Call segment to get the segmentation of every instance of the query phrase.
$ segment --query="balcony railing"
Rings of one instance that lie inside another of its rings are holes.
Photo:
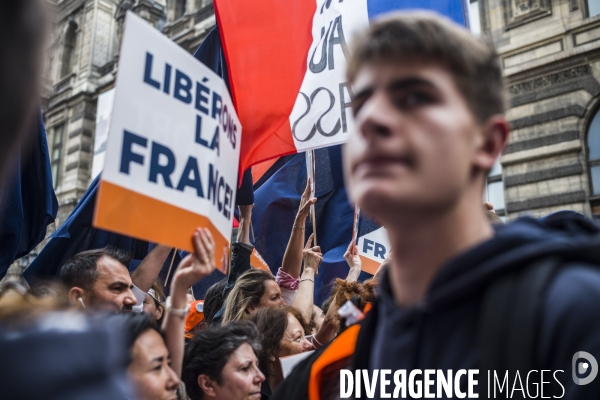
[[[71,85],[71,81],[72,77],[76,74],[70,73],[59,81],[55,86],[54,84],[54,92],[57,93],[62,91],[70,87]]]

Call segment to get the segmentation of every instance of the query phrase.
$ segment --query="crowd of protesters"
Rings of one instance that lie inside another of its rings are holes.
[[[253,248],[249,240],[251,207],[241,207],[238,240],[232,246],[232,264],[227,277],[211,286],[203,299],[197,300],[188,294],[192,285],[208,275],[215,269],[213,240],[209,230],[200,228],[193,235],[195,252],[186,256],[179,264],[171,281],[169,295],[166,299],[158,275],[171,249],[161,246],[155,247],[131,275],[127,267],[131,259],[125,251],[110,247],[85,251],[74,256],[61,267],[59,283],[39,287],[40,296],[18,285],[8,286],[0,296],[0,312],[5,314],[4,320],[17,319],[24,321],[29,317],[50,312],[72,313],[94,313],[106,323],[119,324],[125,338],[127,374],[138,399],[267,399],[284,378],[280,359],[319,348],[328,343],[345,327],[337,310],[348,301],[353,301],[361,309],[374,299],[374,279],[361,283],[357,279],[362,267],[355,244],[349,244],[345,257],[349,265],[348,277],[333,283],[330,296],[323,309],[314,304],[314,278],[322,259],[319,246],[312,246],[313,235],[304,244],[305,224],[311,206],[318,199],[309,197],[311,185],[307,185],[290,236],[283,263],[275,275],[265,270],[252,268],[249,257]]]
[[[361,263],[355,243],[350,242],[344,257],[348,264],[348,275],[333,282],[328,300],[315,305],[314,284],[324,254],[304,229],[311,205],[319,200],[310,197],[310,181],[303,193],[281,266],[273,273],[250,266],[252,206],[239,206],[240,226],[227,277],[211,286],[202,300],[194,298],[190,288],[215,270],[215,244],[209,230],[199,227],[191,237],[194,249],[175,268],[166,299],[158,274],[172,249],[158,244],[130,275],[128,266],[132,256],[117,248],[93,249],[76,254],[61,267],[59,280],[28,288],[17,284],[7,285],[0,294],[0,399],[240,399],[339,398],[341,369],[472,368],[495,364],[499,356],[509,366],[524,367],[512,358],[531,356],[530,369],[569,370],[572,355],[581,350],[598,356],[600,341],[598,302],[600,298],[600,230],[593,222],[573,213],[554,215],[540,221],[530,218],[503,225],[490,206],[480,204],[485,177],[507,142],[509,128],[504,113],[504,87],[498,57],[489,43],[433,14],[410,13],[390,16],[375,23],[355,40],[347,75],[355,90],[352,106],[357,126],[345,150],[345,170],[350,198],[387,227],[393,250],[372,278],[359,283]],[[39,46],[16,48],[1,35],[1,106],[15,111],[2,114],[2,169],[7,165],[11,146],[20,141],[26,123],[16,117],[33,115],[37,90],[25,84],[16,102],[3,90],[38,73]],[[0,4],[0,29],[15,25],[32,44],[39,38],[35,0]],[[598,381],[587,386],[561,382],[565,398],[598,399]],[[531,284],[524,293],[504,284],[505,295],[490,290],[504,272],[513,282]],[[531,330],[527,318],[510,323],[500,315],[522,315],[530,308],[536,324]],[[290,373],[283,368],[286,358],[312,352]],[[491,348],[481,340],[481,332],[490,332]],[[525,346],[516,332],[532,335]],[[529,280],[520,270],[532,272],[537,280]],[[492,318],[489,304],[500,307]],[[548,391],[560,394],[560,387]]]

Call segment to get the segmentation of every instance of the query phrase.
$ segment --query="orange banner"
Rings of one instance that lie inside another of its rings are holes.
[[[215,243],[215,261],[218,269],[226,273],[228,265],[228,241],[213,225],[208,218],[126,189],[105,181],[101,181],[95,210],[101,210],[94,215],[94,226],[98,228],[145,240],[156,242],[183,250],[193,252],[192,236],[195,229],[199,227],[209,228]]]

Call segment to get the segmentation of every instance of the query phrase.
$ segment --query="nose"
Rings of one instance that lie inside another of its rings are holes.
[[[254,383],[259,384],[261,383],[265,380],[265,376],[259,368],[258,366],[255,366],[256,373],[254,379]]]
[[[180,380],[177,375],[174,371],[170,366],[167,366],[168,379],[167,380],[165,389],[169,391],[176,390],[179,388]]]
[[[138,302],[137,301],[131,289],[128,289],[123,300],[123,304],[125,305],[132,306],[136,304]]]
[[[282,297],[280,297],[279,300],[279,306],[282,307],[286,307],[287,305],[287,303],[286,303],[284,298]]]
[[[304,353],[305,352],[312,349],[313,347],[313,345],[305,338],[307,337],[303,337],[302,349]]]
[[[396,110],[391,109],[387,95],[381,92],[377,92],[364,104],[357,116],[356,121],[358,130],[363,137],[367,139],[371,139],[374,137],[383,137],[390,136],[392,132],[392,125],[394,122],[393,116]]]

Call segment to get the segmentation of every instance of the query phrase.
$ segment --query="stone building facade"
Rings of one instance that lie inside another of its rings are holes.
[[[99,98],[108,93],[114,88],[118,65],[118,53],[125,15],[128,10],[133,11],[191,53],[193,53],[216,23],[212,0],[49,0],[52,18],[55,25],[46,58],[45,91],[42,102],[42,109],[46,126],[54,186],[59,205],[56,224],[48,227],[48,235],[64,222],[88,187],[93,178],[92,169],[95,149],[96,127],[108,121],[97,121]],[[15,261],[7,273],[5,280],[21,280],[22,270],[30,263],[45,244],[46,240],[27,256]]]
[[[98,97],[114,87],[118,64],[118,53],[125,15],[128,10],[133,11],[192,53],[215,24],[214,9],[211,0],[58,0],[55,5],[56,25],[47,58],[47,98],[44,102],[43,108],[48,138],[55,190],[59,202],[58,225],[63,223],[91,182]]]
[[[600,156],[600,16],[600,0],[479,0],[471,3],[471,10],[478,10],[478,22],[481,34],[491,38],[499,52],[508,84],[509,100],[508,116],[512,126],[510,142],[500,160],[501,165],[493,171],[488,181],[490,199],[508,220],[524,214],[540,216],[563,209],[573,210],[589,216],[600,216],[600,171],[595,167]]]

